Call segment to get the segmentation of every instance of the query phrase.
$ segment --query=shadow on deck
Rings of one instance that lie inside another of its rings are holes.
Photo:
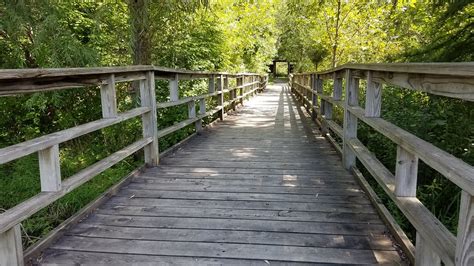
[[[400,257],[387,233],[387,229],[353,176],[343,168],[340,158],[332,147],[305,116],[283,84],[269,86],[264,93],[252,99],[238,112],[228,116],[224,121],[198,135],[174,152],[162,159],[159,167],[146,169],[86,219],[66,231],[65,235],[44,252],[40,263],[120,264],[139,263],[208,264],[255,264],[322,263],[350,264],[401,263]]]

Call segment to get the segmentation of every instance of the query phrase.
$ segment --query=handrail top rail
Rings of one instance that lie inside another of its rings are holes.
[[[0,69],[0,80],[13,80],[37,78],[49,78],[71,76],[77,76],[98,75],[111,74],[135,72],[152,71],[156,73],[169,74],[175,74],[217,75],[243,76],[252,75],[261,75],[257,73],[234,73],[222,72],[200,71],[196,71],[183,69],[162,67],[151,65],[137,65],[133,66],[100,67],[85,67],[63,68],[34,68],[12,69]]]
[[[329,74],[347,69],[356,70],[374,71],[419,74],[441,75],[454,76],[474,77],[474,62],[461,62],[457,63],[441,62],[439,63],[432,62],[428,63],[378,63],[356,64],[346,64],[327,70],[314,72],[296,73],[294,75],[321,74]]]

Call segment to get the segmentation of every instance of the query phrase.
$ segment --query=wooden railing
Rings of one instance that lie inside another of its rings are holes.
[[[383,83],[409,89],[470,101],[474,101],[474,63],[434,63],[432,64],[382,64],[346,65],[328,71],[290,75],[291,90],[304,105],[321,127],[322,133],[332,142],[342,155],[344,167],[354,172],[385,220],[389,222],[391,231],[401,244],[408,256],[419,265],[440,265],[441,261],[446,265],[474,265],[474,167],[410,133],[381,118],[381,110]],[[419,159],[433,168],[462,189],[457,238],[416,198],[417,184],[417,172]],[[396,167],[395,176],[357,139],[357,129],[358,119],[397,144]],[[382,204],[356,167],[356,159],[359,160],[416,229],[416,250]],[[359,106],[359,79],[366,79],[365,109]],[[344,112],[343,127],[333,120],[333,106],[343,107]],[[332,93],[323,94],[323,83],[332,80]],[[334,135],[342,139],[342,147],[335,141]]]
[[[224,119],[225,108],[234,109],[236,105],[257,92],[263,90],[267,83],[267,77],[249,73],[235,74],[202,72],[172,69],[149,66],[135,66],[131,67],[99,68],[53,69],[0,70],[0,96],[82,87],[100,86],[102,113],[101,119],[0,149],[0,165],[33,153],[38,152],[41,187],[41,193],[0,214],[0,265],[19,265],[23,263],[23,253],[20,228],[20,223],[29,217],[122,160],[143,148],[145,154],[144,159],[147,166],[156,166],[159,162],[159,154],[158,139],[194,123],[197,132],[203,128],[202,120],[217,113],[220,119]],[[66,179],[61,180],[59,145],[67,141],[138,116],[142,117],[143,138]],[[125,112],[117,112],[116,83],[131,81],[139,83],[141,106]],[[157,109],[187,104],[189,118],[162,130],[158,130],[157,119]],[[192,79],[209,79],[208,94],[179,99],[178,86],[179,80],[189,80]],[[169,88],[170,102],[156,103],[155,88],[155,79],[169,80]],[[206,110],[206,98],[217,97],[217,107],[211,110]],[[229,88],[229,79],[236,79],[236,86]],[[199,109],[196,113],[196,102],[199,102]],[[224,102],[226,92],[229,100]]]

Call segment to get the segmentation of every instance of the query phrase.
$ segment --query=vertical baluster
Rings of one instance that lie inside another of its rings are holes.
[[[238,76],[240,77],[237,77],[236,83],[239,88],[238,91],[239,89],[239,95],[240,99],[239,101],[242,106],[243,104],[243,86],[242,88],[243,82],[243,76]]]
[[[19,224],[0,234],[0,265],[23,265],[23,252],[21,236],[21,228],[20,224]]]
[[[142,115],[142,119],[143,135],[146,138],[152,138],[152,142],[144,147],[145,163],[149,166],[157,166],[159,163],[159,144],[158,139],[157,116],[156,100],[155,89],[155,77],[153,71],[147,71],[146,74],[146,80],[140,80],[139,83],[141,103],[141,107],[149,107],[151,111]]]
[[[357,117],[348,110],[348,107],[353,106],[358,106],[359,79],[354,78],[350,70],[346,70],[345,103],[344,119],[343,134],[343,161],[345,169],[351,169],[351,167],[355,166],[356,161],[356,157],[354,152],[350,148],[347,142],[351,139],[357,138],[357,124],[358,122]]]
[[[102,113],[104,118],[112,118],[117,116],[117,106],[116,97],[115,82],[115,78],[114,74],[111,74],[107,79],[105,84],[101,85],[100,91],[101,95],[101,99]]]
[[[317,117],[317,107],[318,97],[316,88],[317,86],[317,74],[312,74],[311,73],[310,78],[312,101],[312,106],[311,115],[313,120],[316,121]]]
[[[196,118],[196,104],[194,100],[190,101],[189,101],[187,105],[188,105],[188,117],[189,119],[194,118]],[[196,120],[195,125],[196,131],[198,131],[198,123]]]
[[[206,112],[206,102],[204,98],[199,100],[199,115],[204,115]],[[195,122],[196,131],[199,132],[202,130],[203,127],[202,124],[203,123],[202,119],[200,119]]]
[[[169,80],[169,89],[170,101],[178,101],[179,99],[179,90],[178,92],[179,84],[179,79],[178,74],[175,74],[173,78]]]
[[[215,92],[215,77],[214,75],[210,75],[208,82],[209,82],[208,85],[208,92],[211,93]]]
[[[368,117],[380,117],[381,108],[382,92],[382,84],[373,81],[373,73],[372,71],[368,71],[367,76],[367,89],[366,93],[365,116]]]
[[[418,158],[413,154],[409,152],[400,146],[397,146],[397,158],[395,174],[395,180],[396,184],[395,191],[395,195],[401,197],[415,197],[416,195],[417,176],[418,164]]]
[[[61,177],[60,166],[59,149],[59,145],[57,144],[48,148],[38,151],[39,164],[40,174],[41,187],[41,191],[48,192],[55,192],[61,190]]]
[[[473,257],[474,251],[474,197],[467,192],[463,190],[461,196],[460,211],[458,225],[457,235],[456,252],[456,265],[471,265]]]
[[[221,93],[217,95],[217,102],[218,106],[220,106],[219,116],[220,120],[224,120],[224,105],[223,107],[224,100],[223,96],[224,96],[223,90],[224,84],[224,75],[219,75],[217,85],[217,90]]]

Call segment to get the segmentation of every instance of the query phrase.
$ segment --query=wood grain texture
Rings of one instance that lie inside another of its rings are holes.
[[[46,149],[38,151],[38,155],[40,174],[41,187],[41,191],[46,192],[53,192],[61,190],[61,177],[60,164],[59,145],[57,144]]]
[[[357,138],[357,126],[358,122],[357,117],[348,110],[348,106],[358,106],[359,84],[359,79],[354,78],[351,70],[346,70],[345,85],[345,106],[344,110],[343,133],[343,159],[344,167],[348,170],[355,166],[356,160],[356,156],[350,148],[348,144],[349,140]]]
[[[382,100],[382,84],[380,83],[375,82],[373,78],[373,72],[368,70],[367,77],[366,102],[365,103],[365,116],[368,117],[380,117]]]
[[[441,265],[441,261],[440,258],[434,251],[430,246],[430,243],[424,238],[423,238],[421,234],[417,233],[416,236],[416,256],[415,261],[416,265],[425,266],[432,266]]]
[[[171,102],[180,100],[179,99],[179,75],[177,74],[175,74],[173,78],[169,80],[169,97]]]
[[[154,166],[158,165],[159,161],[159,152],[157,116],[157,112],[155,90],[155,79],[154,72],[150,71],[146,73],[146,80],[140,82],[140,91],[141,103],[142,107],[149,108],[151,112],[144,113],[142,117],[143,137],[152,139],[151,143],[147,144],[144,148],[145,163],[149,166]]]
[[[115,78],[114,74],[111,74],[107,79],[106,84],[101,85],[100,91],[101,95],[101,99],[102,113],[103,118],[112,118],[117,116],[117,102],[116,95],[115,82]]]
[[[0,233],[0,265],[23,265],[23,255],[21,235],[21,228],[20,224],[15,226],[4,232]]]
[[[459,213],[458,231],[456,247],[456,265],[472,265],[474,262],[474,197],[466,192],[464,190],[461,195],[460,214]]]
[[[418,162],[418,158],[413,154],[412,154],[401,147],[397,146],[396,166],[395,173],[395,181],[396,185],[395,190],[395,195],[399,197],[416,197],[417,183]]]
[[[84,221],[66,232],[66,236],[46,250],[40,263],[51,264],[67,261],[86,264],[102,262],[153,263],[188,263],[192,264],[233,263],[247,264],[257,262],[277,264],[377,263],[401,263],[400,258],[387,235],[387,229],[354,179],[342,166],[341,162],[311,122],[302,116],[302,111],[285,87],[269,85],[262,94],[249,100],[239,112],[228,114],[226,120],[207,129],[161,160],[161,166],[147,169]],[[249,85],[246,94],[258,90],[258,86]],[[245,76],[245,82],[251,82],[251,76]]]

